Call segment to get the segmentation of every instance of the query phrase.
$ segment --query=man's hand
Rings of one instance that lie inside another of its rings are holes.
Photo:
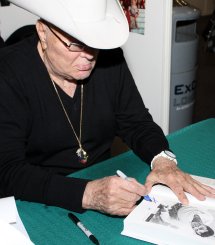
[[[146,179],[145,187],[147,188],[147,192],[150,192],[151,189],[154,184],[160,183],[169,186],[176,195],[181,203],[186,205],[187,203],[188,205],[188,200],[184,192],[186,191],[187,192],[191,194],[199,200],[205,200],[205,197],[210,197],[215,198],[215,189],[203,184],[198,181],[194,180],[189,174],[185,173],[178,168],[176,164],[165,158],[161,157],[160,157],[155,160],[153,169]]]
[[[117,215],[122,216],[127,215],[133,210],[135,206],[137,201],[146,194],[146,190],[145,186],[139,183],[133,178],[129,178],[129,181],[116,176],[110,176],[112,177],[107,177],[89,182],[86,187],[83,197],[82,202],[82,207],[86,209],[92,209],[96,210],[113,215]]]

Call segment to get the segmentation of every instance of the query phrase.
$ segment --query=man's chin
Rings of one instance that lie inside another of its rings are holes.
[[[89,71],[79,71],[79,72],[76,77],[76,80],[83,80],[89,77],[92,71],[91,70]]]

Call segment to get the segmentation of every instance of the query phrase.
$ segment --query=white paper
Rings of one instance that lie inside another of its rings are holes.
[[[124,220],[124,228],[121,234],[156,244],[175,245],[187,244],[204,245],[215,245],[215,199],[211,198],[208,198],[204,201],[200,201],[189,194],[186,194],[189,200],[189,206],[184,206],[180,209],[174,209],[175,217],[169,215],[173,208],[177,204],[181,205],[173,192],[168,187],[161,185],[155,185],[149,195],[150,197],[155,199],[155,202],[151,202],[143,200]],[[195,233],[191,225],[191,217],[194,218],[194,213],[199,215],[204,222],[203,223],[209,226],[214,232],[214,234],[208,237],[201,237]],[[197,176],[192,176],[196,179],[208,185],[214,186],[214,180]],[[182,210],[187,212],[182,215]],[[180,211],[181,213],[180,218],[178,217]]]
[[[17,211],[16,221],[17,222],[10,225],[12,226],[22,233],[22,234],[26,236],[26,238],[30,239],[28,234],[19,215]]]
[[[0,220],[0,244],[9,245],[33,245],[33,243],[24,235],[12,226],[4,221]]]
[[[0,201],[0,244],[9,245],[11,244],[16,245],[32,245],[33,243],[31,242],[27,232],[19,216],[14,197],[8,197],[6,198],[1,198]]]
[[[5,198],[1,198],[0,201],[0,220],[2,220],[8,223],[15,223],[16,221],[17,210],[14,197],[7,197]]]

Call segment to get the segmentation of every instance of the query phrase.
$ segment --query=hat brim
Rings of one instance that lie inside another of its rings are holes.
[[[118,47],[124,44],[126,41],[128,37],[128,31],[126,27],[121,25],[121,23],[117,22],[114,18],[107,16],[108,17],[104,20],[100,22],[93,25],[89,24],[90,25],[79,23],[79,35],[84,38],[81,41],[91,47],[101,49],[110,49]]]
[[[64,2],[57,0],[11,0],[11,2],[18,6],[19,6],[43,19],[51,23],[63,31],[84,43],[88,46],[99,49],[110,49],[122,46],[126,41],[128,39],[129,31],[128,23],[122,8],[119,2],[115,0],[107,0],[106,13],[105,17],[101,20],[95,21],[82,21],[82,22],[74,20],[72,14]]]

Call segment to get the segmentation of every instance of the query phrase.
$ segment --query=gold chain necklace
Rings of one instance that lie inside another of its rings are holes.
[[[54,80],[51,79],[53,85],[59,100],[66,117],[71,127],[79,145],[79,147],[76,152],[77,155],[80,163],[85,164],[87,163],[88,155],[84,149],[83,148],[81,143],[82,129],[82,124],[83,106],[83,92],[84,94],[83,88],[83,84],[81,84],[81,106],[80,115],[80,119],[79,138],[77,135],[66,110],[63,103],[58,91],[55,84]]]

